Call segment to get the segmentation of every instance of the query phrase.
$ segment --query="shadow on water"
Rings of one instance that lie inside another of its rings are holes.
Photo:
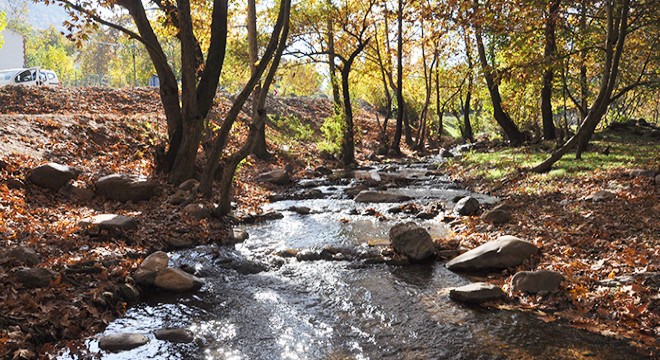
[[[246,242],[230,248],[206,246],[171,253],[171,266],[190,265],[207,281],[203,288],[196,294],[172,295],[155,291],[121,318],[114,320],[101,335],[119,332],[136,332],[147,334],[151,342],[136,349],[115,354],[99,351],[97,338],[85,339],[80,355],[64,350],[60,359],[99,357],[110,359],[503,359],[641,359],[645,357],[624,342],[568,327],[558,322],[546,323],[527,313],[464,306],[449,300],[446,289],[470,283],[466,277],[449,271],[439,262],[402,266],[379,264],[355,266],[357,261],[299,261],[272,255],[276,250],[320,248],[326,245],[360,247],[369,239],[386,237],[390,227],[397,222],[414,220],[431,229],[437,237],[447,231],[439,220],[416,220],[410,215],[400,214],[383,221],[361,215],[349,215],[350,210],[357,209],[358,214],[369,206],[383,212],[394,204],[357,204],[350,200],[320,199],[280,202],[269,205],[271,209],[284,210],[292,205],[307,206],[318,211],[305,217],[286,210],[283,219],[244,227],[251,235]],[[154,339],[153,331],[164,327],[183,327],[194,331],[195,341],[189,344],[176,344]],[[221,259],[264,263],[265,271],[245,275],[221,265]],[[421,182],[431,181],[422,177]]]

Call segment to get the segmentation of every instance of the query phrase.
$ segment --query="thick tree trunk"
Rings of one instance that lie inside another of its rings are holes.
[[[589,110],[588,105],[589,87],[588,89],[587,70],[586,64],[587,58],[587,50],[586,48],[581,51],[580,56],[580,83],[581,97],[580,99],[581,105],[579,109],[580,111],[580,119],[585,119]],[[582,34],[586,34],[587,20],[587,7],[588,1],[582,0],[581,4],[580,17],[580,22],[579,26]]]
[[[499,87],[496,81],[492,68],[488,62],[482,37],[480,25],[475,25],[475,34],[480,62],[484,72],[484,76],[488,87],[493,107],[493,115],[498,124],[502,127],[507,138],[513,146],[520,146],[524,141],[524,137],[508,114],[502,107],[502,99],[499,91]]]
[[[350,67],[346,66],[341,73],[343,100],[343,112],[345,124],[345,127],[342,144],[342,163],[347,166],[349,166],[355,163],[354,129],[352,105],[351,104],[349,88],[349,79]]]
[[[259,124],[256,130],[254,142],[251,151],[258,159],[267,160],[271,156],[267,149],[265,126],[266,114],[265,109],[259,109],[259,94],[262,88],[258,83],[252,93],[252,111],[253,123]],[[256,64],[258,60],[258,40],[257,27],[256,0],[248,0],[248,45],[251,75],[256,71]],[[254,117],[262,117],[257,119]]]
[[[326,21],[327,34],[328,38],[328,60],[330,80],[331,87],[332,91],[334,108],[334,114],[339,115],[342,107],[342,103],[340,91],[340,86],[337,80],[335,58],[334,33],[332,21],[332,18],[329,16]],[[331,8],[332,6],[331,0],[328,0],[328,4]]]
[[[463,124],[464,122],[463,130],[464,128],[463,136],[465,141],[474,142],[474,137],[470,119],[471,104],[472,90],[472,78],[470,75],[468,82],[468,86],[465,100],[463,108]]]
[[[541,107],[543,130],[543,136],[545,140],[554,140],[556,137],[556,132],[554,122],[552,104],[552,96],[554,72],[554,61],[557,53],[555,34],[556,22],[559,10],[560,0],[554,0],[549,3],[545,27],[545,42],[544,59],[547,67],[543,76],[543,86],[541,92]]]
[[[400,143],[403,131],[404,115],[404,110],[405,106],[403,96],[403,67],[402,63],[403,53],[403,0],[398,0],[397,23],[398,32],[397,45],[397,81],[396,96],[398,109],[397,114],[396,128],[392,144],[389,149],[396,154],[401,154]]]

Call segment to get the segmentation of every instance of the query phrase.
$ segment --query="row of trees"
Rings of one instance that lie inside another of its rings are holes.
[[[422,1],[386,0],[310,0],[293,4],[288,0],[277,3],[248,1],[242,4],[218,0],[201,2],[186,0],[152,0],[154,8],[147,9],[141,1],[121,0],[95,3],[75,0],[43,0],[61,4],[71,11],[72,21],[66,23],[72,39],[80,44],[89,38],[96,24],[104,25],[143,45],[161,82],[160,92],[167,120],[169,141],[157,163],[177,183],[195,175],[198,152],[213,99],[221,77],[229,74],[241,79],[232,109],[226,115],[206,151],[201,190],[210,196],[214,178],[220,176],[221,209],[229,211],[231,183],[237,164],[251,152],[265,159],[265,98],[282,58],[292,63],[324,64],[335,107],[335,117],[342,120],[341,159],[347,166],[355,162],[353,100],[360,97],[378,106],[384,116],[381,123],[381,151],[396,155],[400,153],[402,139],[422,153],[429,143],[438,143],[443,132],[443,118],[448,111],[461,119],[460,129],[464,139],[473,140],[474,114],[491,114],[495,130],[514,147],[532,138],[529,131],[538,128],[547,141],[578,128],[551,157],[533,170],[546,171],[567,152],[575,148],[579,157],[610,105],[634,95],[657,94],[660,58],[660,6],[657,0],[585,1],[573,2],[529,0],[426,0]],[[252,94],[253,115],[250,134],[240,150],[230,154],[226,146],[239,111]],[[657,96],[650,96],[638,109],[658,112]],[[115,19],[104,18],[98,7],[123,10]],[[389,118],[396,114],[393,138],[388,137]],[[577,112],[575,127],[569,126],[568,113]],[[240,53],[247,54],[248,62],[235,61]],[[169,43],[175,43],[176,53],[166,51]]]

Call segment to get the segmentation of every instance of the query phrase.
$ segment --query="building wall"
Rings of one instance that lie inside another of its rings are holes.
[[[4,43],[0,49],[0,69],[16,68],[20,68],[24,67],[25,59],[24,53],[25,49],[23,36],[9,29],[2,30],[2,35],[4,39]]]

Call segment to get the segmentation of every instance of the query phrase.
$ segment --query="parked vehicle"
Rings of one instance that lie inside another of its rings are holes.
[[[41,86],[61,86],[55,71],[42,69],[36,67],[34,68],[18,68],[14,69],[0,70],[0,86],[12,85]]]

